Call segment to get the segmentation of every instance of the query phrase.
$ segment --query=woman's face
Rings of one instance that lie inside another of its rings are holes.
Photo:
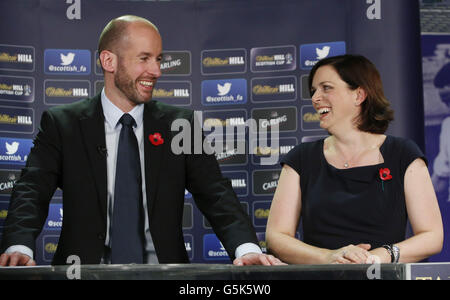
[[[349,126],[353,127],[356,126],[355,121],[360,112],[358,97],[358,89],[354,90],[350,89],[347,83],[342,80],[339,75],[332,66],[326,65],[317,69],[312,82],[312,102],[315,109],[320,114],[320,126],[332,133],[333,129],[341,127],[345,129]]]

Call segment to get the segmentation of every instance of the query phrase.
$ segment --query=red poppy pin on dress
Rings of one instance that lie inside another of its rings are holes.
[[[382,182],[382,189],[384,192],[384,181],[390,180],[392,179],[392,175],[390,173],[390,169],[388,168],[380,168],[379,171],[379,175]]]
[[[160,133],[149,134],[149,139],[152,144],[156,146],[158,146],[164,143],[164,139],[162,138]]]

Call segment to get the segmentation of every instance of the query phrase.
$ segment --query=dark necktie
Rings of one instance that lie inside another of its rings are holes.
[[[144,221],[142,199],[142,184],[140,162],[138,145],[136,137],[133,131],[133,127],[136,123],[132,116],[128,114],[124,114],[119,121],[122,125],[119,140],[117,157],[114,198],[113,216],[111,227],[111,264],[143,263],[144,251]]]

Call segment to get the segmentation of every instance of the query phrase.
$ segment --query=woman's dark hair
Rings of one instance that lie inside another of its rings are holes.
[[[315,73],[320,67],[328,65],[333,67],[343,81],[346,82],[351,90],[355,90],[359,87],[363,89],[367,95],[366,99],[361,104],[361,112],[357,120],[358,129],[362,131],[381,134],[385,132],[393,118],[394,113],[390,106],[389,100],[385,99],[381,78],[379,73],[374,64],[364,57],[359,55],[343,55],[341,56],[330,57],[319,61],[312,69],[309,76],[309,89],[312,90],[312,83]]]

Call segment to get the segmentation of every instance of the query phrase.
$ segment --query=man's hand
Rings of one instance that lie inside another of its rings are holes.
[[[272,255],[253,253],[249,253],[244,255],[239,258],[237,258],[233,261],[233,265],[241,266],[248,265],[264,265],[268,266],[273,265],[287,265],[281,261],[277,258]]]
[[[0,266],[36,266],[35,262],[32,258],[27,255],[23,254],[19,252],[15,252],[11,253],[3,253],[0,257]]]

